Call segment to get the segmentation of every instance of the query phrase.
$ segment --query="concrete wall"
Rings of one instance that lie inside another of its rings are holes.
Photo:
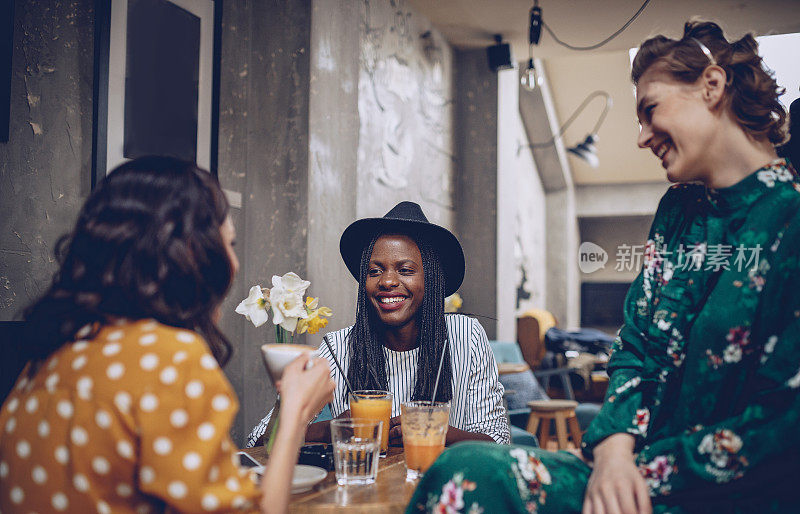
[[[309,200],[308,279],[312,281],[310,292],[335,311],[327,329],[334,330],[351,325],[354,321],[356,284],[339,257],[339,237],[348,224],[361,217],[381,217],[400,201],[409,200],[419,203],[431,221],[453,229],[453,137],[452,50],[440,34],[406,2],[372,1],[318,0],[313,3],[311,41]],[[308,343],[320,344],[322,335],[307,336]]]
[[[327,329],[334,330],[349,326],[354,320],[357,285],[339,257],[339,239],[344,229],[356,218],[357,162],[359,138],[358,90],[361,46],[360,23],[363,5],[349,0],[313,0],[312,5],[311,40],[311,69],[309,126],[308,211],[309,227],[307,251],[308,274],[305,278],[312,282],[309,294],[320,297],[322,304],[331,308],[334,313]],[[321,343],[321,334],[306,336],[307,343],[317,345]]]
[[[271,275],[294,271],[313,282],[309,292],[333,308],[332,330],[351,324],[354,316],[355,284],[340,261],[337,242],[344,228],[359,216],[382,216],[397,201],[408,199],[420,202],[431,220],[453,228],[453,135],[452,50],[430,23],[401,1],[285,0],[269,2],[225,2],[222,32],[219,143],[219,181],[228,192],[241,195],[241,206],[230,211],[238,233],[241,270],[222,309],[221,325],[236,349],[225,370],[242,404],[231,435],[238,444],[274,401],[275,392],[264,371],[257,347],[273,338],[271,326],[256,329],[232,311],[252,284],[270,285]],[[56,268],[52,247],[59,236],[69,230],[90,189],[94,14],[91,2],[56,3],[16,0],[10,141],[0,147],[0,319],[7,320],[43,292]],[[318,344],[319,336],[300,336],[297,340]],[[381,156],[380,167],[367,158]],[[430,29],[431,38],[419,37]]]
[[[411,200],[419,203],[430,220],[451,229],[454,225],[453,205],[453,133],[452,50],[439,32],[406,1],[367,1],[362,2],[361,52],[359,62],[358,103],[359,119],[357,217],[383,216],[395,204],[404,200]]]
[[[234,86],[221,107],[242,102],[242,92],[247,99],[239,122],[248,125],[246,142],[239,140],[240,151],[231,159],[241,159],[241,146],[248,148],[242,239],[247,244],[238,297],[228,299],[228,313],[253,283],[269,284],[271,275],[294,271],[312,282],[309,292],[335,311],[327,331],[342,328],[354,322],[356,285],[341,261],[337,244],[344,228],[357,218],[382,215],[400,200],[419,202],[431,220],[452,228],[452,60],[449,46],[430,24],[403,2],[379,1],[316,0],[283,2],[279,5],[227,3],[225,15],[249,22],[249,31],[229,30],[229,37],[247,40],[246,85]],[[237,318],[224,327],[243,334],[239,370],[233,362],[228,371],[243,405],[234,433],[238,436],[254,425],[274,399],[274,390],[265,378],[257,346],[272,337],[271,326],[257,329]],[[430,30],[439,56],[432,61],[419,35]],[[319,345],[322,334],[299,336],[296,341]],[[237,130],[237,109],[232,108],[231,124],[223,129]],[[238,84],[241,73],[229,79]]]
[[[275,338],[270,327],[256,328],[232,311],[253,284],[271,285],[271,276],[293,271],[307,277],[308,199],[308,148],[311,10],[310,0],[287,0],[280,2],[226,2],[223,15],[223,51],[221,65],[219,178],[223,187],[242,194],[242,210],[234,213],[238,237],[237,253],[241,261],[241,271],[223,307],[222,327],[238,350],[225,370],[239,397],[241,408],[232,432],[235,441],[242,443],[244,436],[274,402],[275,392],[264,371],[258,346]]]
[[[93,2],[35,2],[18,0],[15,8],[10,111],[11,117],[9,142],[0,144],[0,287],[0,320],[8,320],[47,289],[56,266],[53,251],[57,239],[69,230],[90,187],[91,137],[92,133]]]
[[[459,86],[456,90],[455,139],[458,152],[455,188],[455,204],[459,206],[456,212],[456,228],[466,256],[466,279],[460,290],[464,301],[463,311],[493,318],[497,318],[497,249],[498,181],[497,177],[498,85],[497,75],[488,69],[485,50],[455,50],[455,78]],[[497,335],[497,323],[494,319],[480,318],[490,340]]]
[[[536,66],[542,73],[544,83],[533,91],[519,90],[519,111],[529,140],[533,145],[533,156],[544,193],[544,217],[546,230],[545,249],[545,264],[546,276],[544,305],[534,305],[551,311],[557,318],[561,327],[578,327],[580,320],[580,280],[578,274],[578,231],[575,200],[575,189],[563,141],[553,135],[559,132],[559,120],[555,110],[546,75],[541,62],[537,61]]]
[[[655,214],[659,202],[669,186],[668,182],[656,183],[611,184],[601,185],[580,185],[575,188],[576,204],[576,213],[578,217],[648,216]]]
[[[517,69],[498,72],[498,184],[497,249],[498,269],[497,274],[498,320],[497,339],[511,341],[516,341],[516,316],[533,307],[543,308],[545,303],[546,278],[545,267],[546,232],[545,227],[545,196],[519,110],[519,79]]]

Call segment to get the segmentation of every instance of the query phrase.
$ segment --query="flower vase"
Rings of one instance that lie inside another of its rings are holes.
[[[273,408],[271,416],[265,431],[265,448],[268,454],[270,454],[278,431],[280,416],[280,411],[281,401],[279,394]],[[277,325],[275,327],[275,341],[279,344],[291,344],[293,341],[294,333],[288,331]],[[268,358],[265,352],[265,363],[273,383],[277,391],[277,383],[283,370],[278,371],[276,377],[276,372],[272,370],[268,363]]]

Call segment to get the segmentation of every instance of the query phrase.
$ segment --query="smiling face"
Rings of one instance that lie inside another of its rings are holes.
[[[710,155],[709,149],[718,127],[717,118],[712,112],[704,95],[704,89],[701,78],[697,84],[688,84],[677,81],[655,64],[641,76],[637,86],[637,108],[641,129],[637,143],[642,148],[649,148],[660,159],[670,181],[675,182],[708,181],[713,160]]]
[[[381,322],[394,328],[399,328],[412,323],[416,324],[416,316],[424,298],[424,274],[420,250],[414,240],[404,235],[383,235],[377,239],[369,262],[365,286],[368,300],[374,308]]]

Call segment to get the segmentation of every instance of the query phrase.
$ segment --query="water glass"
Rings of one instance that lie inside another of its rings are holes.
[[[335,419],[330,422],[332,442],[334,450],[335,472],[338,485],[373,484],[377,475],[381,440],[382,422],[365,419],[352,418],[348,419]]]

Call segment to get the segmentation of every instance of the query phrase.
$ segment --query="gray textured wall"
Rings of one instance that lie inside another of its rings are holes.
[[[383,216],[393,205],[404,200],[411,200],[419,203],[430,220],[452,229],[454,224],[453,213],[453,133],[452,51],[440,33],[405,0],[364,0],[361,4],[361,52],[359,61],[358,104],[360,123],[358,154],[358,180],[357,213],[359,217]],[[420,37],[429,30],[430,39]]]
[[[463,311],[494,317],[497,311],[496,287],[497,281],[497,121],[497,75],[488,69],[485,50],[455,50],[455,79],[459,86],[456,90],[455,107],[455,147],[460,150],[457,156],[455,187],[455,204],[460,207],[456,212],[456,226],[467,260],[466,277],[460,293],[464,299]],[[490,339],[494,339],[496,334],[496,322],[488,319],[480,319]]]
[[[516,340],[516,316],[532,308],[544,308],[547,277],[545,256],[546,240],[545,211],[545,194],[535,161],[528,140],[519,107],[520,82],[517,69],[498,72],[498,121],[499,169],[508,168],[511,182],[505,187],[510,195],[507,200],[510,213],[506,214],[507,220],[498,222],[498,230],[510,230],[512,239],[497,247],[499,256],[507,252],[511,267],[512,283],[505,286],[513,289],[511,296],[514,305],[498,305],[499,314],[506,316],[511,326],[498,328],[498,338]],[[499,289],[503,280],[498,280]],[[498,290],[498,296],[505,292]]]
[[[580,286],[577,263],[578,237],[574,187],[563,141],[553,135],[559,132],[559,124],[550,92],[546,74],[542,72],[544,83],[533,91],[519,90],[519,109],[529,140],[537,144],[532,153],[545,195],[545,259],[546,281],[543,307],[555,314],[561,327],[578,327],[580,318]],[[537,61],[537,68],[543,72],[543,65]]]
[[[439,58],[431,60],[419,36],[431,26],[403,1],[299,0],[225,1],[222,32],[219,144],[219,179],[225,190],[242,195],[241,208],[231,208],[236,229],[241,270],[223,307],[221,325],[236,349],[226,369],[242,405],[231,434],[238,444],[271,405],[276,395],[264,372],[258,347],[272,338],[271,325],[257,329],[232,311],[253,284],[269,285],[272,275],[294,271],[313,282],[309,292],[334,309],[333,330],[353,322],[356,285],[339,260],[338,240],[343,229],[360,215],[383,215],[397,200],[410,199],[420,202],[433,220],[453,227],[452,51],[438,32],[432,31]],[[55,268],[52,248],[58,236],[68,231],[90,189],[93,42],[94,16],[91,0],[68,2],[38,2],[18,0],[15,17],[10,143],[0,145],[0,319],[8,319],[45,289]],[[386,153],[386,142],[400,140],[386,128],[403,117],[406,152],[387,168],[408,174],[408,186],[399,188],[380,182],[365,157]],[[399,92],[395,88],[396,73],[413,84]],[[379,124],[361,124],[360,110]],[[319,335],[297,338],[318,345]],[[376,99],[391,98],[378,107]],[[372,95],[361,101],[363,90]]]
[[[380,217],[399,201],[410,200],[420,203],[430,220],[453,229],[452,51],[441,35],[405,1],[369,0],[315,0],[312,6],[309,162],[309,234],[308,257],[310,292],[335,311],[327,329],[334,330],[348,326],[354,322],[356,285],[339,258],[339,237],[348,224],[360,217]],[[319,344],[321,336],[307,336],[310,343]],[[420,37],[430,30],[430,39]]]
[[[313,283],[308,293],[319,297],[322,304],[331,308],[334,313],[326,330],[337,330],[353,324],[355,310],[356,284],[339,256],[339,239],[342,232],[356,217],[357,159],[359,137],[358,90],[359,71],[361,3],[348,0],[314,0],[312,4],[310,108],[309,118],[308,217],[309,225],[307,257],[308,265],[308,279]],[[315,345],[321,344],[321,334],[307,336],[308,342]]]
[[[18,0],[15,7],[11,95],[10,142],[0,144],[0,285],[0,320],[8,320],[45,290],[56,267],[53,252],[56,239],[70,229],[80,207],[90,188],[93,42],[93,3],[88,1],[62,2],[39,2]]]
[[[243,265],[232,292],[223,306],[223,330],[230,335],[238,350],[226,371],[240,399],[241,409],[232,433],[235,441],[242,442],[243,437],[273,403],[275,392],[264,372],[259,346],[274,339],[271,325],[255,328],[232,311],[253,283],[271,286],[271,276],[293,271],[303,277],[307,275],[306,249],[308,230],[308,175],[309,51],[311,20],[310,1],[286,0],[274,2],[226,2],[223,19],[223,43],[220,104],[220,180],[224,188],[242,193],[242,211],[235,214],[239,244],[236,249]]]
[[[306,250],[308,231],[308,111],[310,2],[288,0],[281,2],[229,2],[225,4],[221,74],[219,178],[224,188],[243,194],[243,209],[232,209],[240,243],[236,250],[243,266],[223,307],[222,327],[237,349],[226,370],[243,404],[232,433],[237,443],[275,397],[271,386],[265,378],[257,347],[269,338],[269,330],[253,328],[232,311],[251,283],[268,284],[272,274],[294,270],[302,276],[307,273]],[[11,319],[19,310],[43,292],[56,268],[52,249],[58,237],[70,229],[90,189],[93,41],[94,20],[93,1],[69,2],[18,1],[15,16],[10,142],[0,145],[0,265],[0,319]]]

